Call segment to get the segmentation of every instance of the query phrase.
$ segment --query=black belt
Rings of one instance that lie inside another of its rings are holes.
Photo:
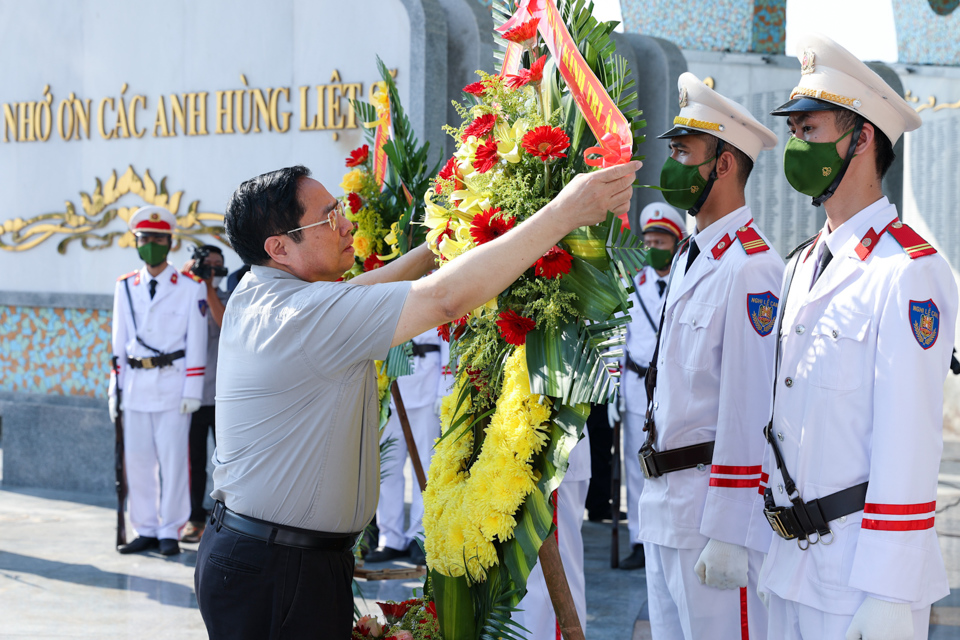
[[[142,358],[131,357],[127,356],[127,362],[130,367],[134,369],[147,369],[160,368],[172,365],[174,361],[185,356],[185,350],[180,350],[170,353],[162,353],[155,356]]]
[[[433,344],[422,344],[412,343],[412,352],[415,357],[425,357],[427,353],[440,351],[439,345]]]
[[[774,507],[771,488],[765,489],[765,515],[775,533],[786,540],[805,538],[811,544],[815,544],[831,532],[828,523],[841,517],[864,510],[868,482],[860,484],[808,502],[795,500],[792,507]],[[809,537],[816,533],[818,537],[812,541]]]
[[[634,372],[642,378],[646,376],[647,371],[647,367],[643,367],[639,366],[636,362],[632,360],[628,353],[626,356],[626,368]]]
[[[239,514],[230,510],[221,502],[217,502],[210,517],[210,524],[225,528],[239,534],[269,543],[306,549],[336,551],[352,550],[361,534],[360,533],[338,534],[311,531],[284,526],[260,520]]]
[[[656,478],[668,473],[700,466],[712,464],[712,458],[715,442],[711,441],[704,443],[658,452],[651,448],[639,450],[638,455],[643,473],[646,478]]]

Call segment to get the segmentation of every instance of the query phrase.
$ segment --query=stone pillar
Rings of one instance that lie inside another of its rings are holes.
[[[440,160],[443,147],[443,136],[442,127],[446,122],[448,63],[448,31],[446,14],[439,0],[402,0],[410,18],[410,85],[408,102],[404,108],[419,139],[429,141],[431,145],[428,162],[432,164]]]
[[[639,184],[658,185],[661,168],[669,154],[667,142],[656,137],[671,128],[674,118],[679,114],[679,93],[677,87],[677,79],[687,68],[686,61],[677,46],[667,40],[631,33],[622,34],[614,33],[613,39],[617,46],[617,54],[626,58],[636,84],[638,108],[643,111],[646,127],[640,131],[647,137],[639,148],[639,153],[644,156],[644,165],[638,174]],[[639,213],[646,204],[664,201],[660,191],[642,188],[635,190],[631,207],[630,218],[632,228],[639,229]]]

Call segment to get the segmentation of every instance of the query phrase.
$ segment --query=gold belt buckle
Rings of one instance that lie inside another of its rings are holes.
[[[155,365],[152,357],[141,358],[141,361],[142,368],[146,369],[150,369],[155,368]]]
[[[783,524],[780,517],[783,510],[782,508],[774,511],[765,509],[764,513],[774,532],[782,538],[788,540],[794,539],[797,536],[790,535]]]

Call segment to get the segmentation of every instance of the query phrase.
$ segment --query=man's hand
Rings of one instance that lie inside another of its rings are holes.
[[[569,220],[569,229],[597,224],[605,220],[609,210],[618,215],[629,210],[635,175],[642,165],[642,162],[634,161],[628,163],[589,173],[582,173],[575,176],[556,197],[552,203],[560,214]]]
[[[719,589],[730,589],[747,587],[748,563],[747,549],[741,546],[710,539],[700,556],[694,569],[701,583]]]
[[[201,400],[194,398],[182,398],[180,406],[180,414],[191,414],[195,412],[200,408],[201,404]]]
[[[111,422],[116,422],[117,418],[118,418],[120,409],[118,401],[116,395],[111,395],[108,399],[108,409]]]
[[[909,603],[893,603],[868,596],[861,605],[854,616],[845,636],[847,640],[911,640],[914,636],[914,628],[912,611]]]

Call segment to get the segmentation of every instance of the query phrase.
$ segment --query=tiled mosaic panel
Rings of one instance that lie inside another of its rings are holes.
[[[783,53],[785,40],[785,18],[786,0],[714,0],[706,3],[699,0],[677,0],[667,3],[657,0],[620,0],[625,30],[670,40],[682,49],[774,53]]]
[[[0,391],[79,396],[106,397],[110,357],[111,312],[103,310],[68,309],[37,307],[0,306]]]
[[[956,9],[957,1],[917,0],[893,0],[893,6],[898,45],[898,62],[905,63],[951,65],[960,65],[960,19],[960,11],[951,11],[946,15],[940,15],[930,6],[935,4],[943,10]]]

